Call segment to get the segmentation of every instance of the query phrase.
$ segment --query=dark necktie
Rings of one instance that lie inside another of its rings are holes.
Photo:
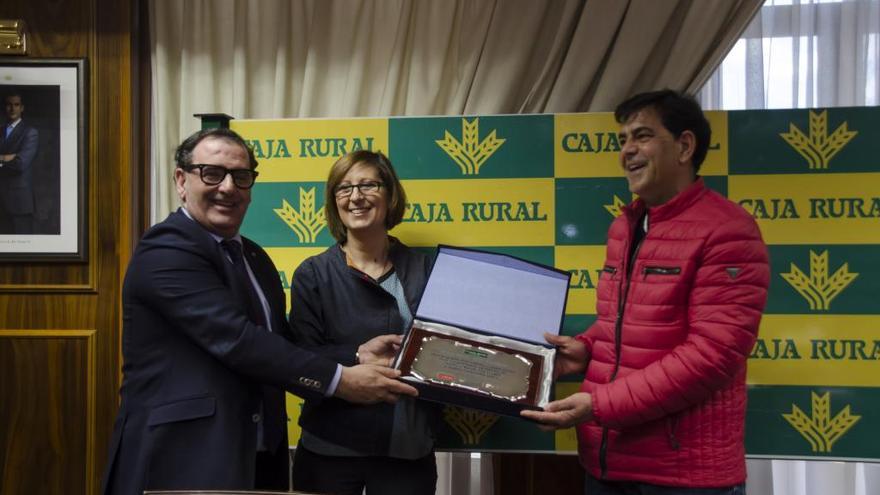
[[[285,410],[284,401],[284,394],[279,388],[264,385],[260,387],[262,391],[263,415],[264,419],[262,427],[263,435],[263,442],[268,451],[274,452],[282,438],[284,429],[286,425],[282,418]],[[235,240],[224,240],[220,243],[231,259],[240,283],[244,286],[247,297],[248,316],[251,321],[269,330],[263,308],[258,295],[252,283],[244,262],[241,243]]]
[[[235,240],[222,240],[221,245],[229,256],[239,278],[239,283],[244,287],[247,298],[246,305],[248,309],[248,316],[253,322],[268,329],[265,314],[259,297],[252,283],[244,261],[241,243]]]

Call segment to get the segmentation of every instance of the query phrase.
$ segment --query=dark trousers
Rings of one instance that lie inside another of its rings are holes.
[[[730,487],[716,488],[696,488],[663,486],[637,482],[599,480],[587,474],[584,495],[745,495],[745,485],[741,484]]]
[[[278,491],[289,491],[290,457],[286,440],[275,452],[257,452],[256,458],[254,484],[254,488],[259,490]]]
[[[437,474],[435,457],[433,453],[420,459],[410,460],[374,456],[364,457],[349,457],[325,456],[309,451],[300,445],[296,450],[293,466],[293,489],[307,492],[340,495],[361,495],[366,488],[366,495],[425,495],[434,494],[436,489]]]

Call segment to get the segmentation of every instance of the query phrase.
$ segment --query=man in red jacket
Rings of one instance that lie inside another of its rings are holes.
[[[585,373],[580,392],[547,405],[544,412],[525,411],[523,415],[552,429],[577,426],[580,460],[587,472],[586,491],[589,495],[620,494],[742,494],[745,480],[744,422],[746,406],[746,362],[756,338],[769,282],[768,253],[755,221],[745,210],[705,186],[698,173],[710,142],[711,128],[694,98],[668,90],[638,94],[619,105],[614,114],[620,126],[620,163],[632,192],[640,196],[609,227],[606,259],[597,290],[597,320],[587,331],[573,338],[547,335],[547,341],[557,346],[556,374]]]

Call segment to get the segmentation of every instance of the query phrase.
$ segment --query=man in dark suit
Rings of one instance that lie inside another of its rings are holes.
[[[33,234],[34,199],[32,179],[32,164],[37,153],[38,141],[38,131],[21,120],[24,108],[21,94],[13,92],[6,95],[4,99],[6,121],[0,133],[0,234]]]
[[[238,233],[250,200],[251,188],[257,175],[254,154],[238,134],[225,128],[199,131],[180,144],[176,154],[175,182],[183,207],[147,232],[133,254],[123,285],[123,380],[119,413],[115,424],[104,482],[104,493],[140,495],[144,489],[261,489],[288,490],[288,448],[283,389],[316,401],[331,395],[357,403],[393,402],[399,394],[415,395],[415,389],[396,380],[397,371],[372,364],[345,367],[291,344],[284,296],[275,266],[261,248]],[[382,335],[359,348],[360,363],[387,362],[400,338]]]

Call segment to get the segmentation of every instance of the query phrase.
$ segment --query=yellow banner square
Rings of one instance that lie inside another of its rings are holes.
[[[562,178],[593,177],[623,177],[619,161],[620,146],[618,138],[619,126],[615,120],[613,113],[591,113],[589,114],[556,114],[555,120],[554,156],[556,177]],[[706,158],[700,169],[700,175],[726,175],[728,171],[728,125],[727,112],[711,111],[705,114],[712,130],[712,136]]]
[[[880,228],[877,223],[880,218],[880,173],[840,173],[830,174],[736,175],[728,177],[728,197],[738,203],[756,218],[767,244],[880,244]]]
[[[304,401],[300,397],[286,392],[286,410],[288,418],[287,429],[288,427],[288,441],[289,447],[295,448],[297,445],[301,435],[302,430],[298,423],[301,414]]]
[[[557,452],[577,452],[577,436],[575,428],[570,428],[557,430],[555,433],[555,448]],[[563,382],[557,382],[555,385],[555,394],[553,400],[559,400],[570,396],[575,393],[579,392],[581,383]]]
[[[329,169],[338,158],[351,151],[365,149],[389,153],[388,119],[365,119],[308,119],[231,121],[230,127],[241,135],[253,146],[258,162],[259,182],[303,182],[326,181]]]
[[[556,114],[555,119],[554,156],[556,177],[623,177],[619,162],[620,147],[617,136],[619,127],[612,113],[593,113],[589,114]]]
[[[272,260],[278,271],[285,293],[287,304],[287,309],[289,312],[290,294],[290,289],[293,279],[293,275],[297,267],[307,258],[321,253],[327,249],[327,247],[295,247],[291,248],[265,248],[265,250]]]
[[[555,264],[557,268],[570,272],[572,276],[569,285],[569,290],[566,308],[566,314],[596,314],[596,289],[601,271],[604,265],[606,251],[605,246],[555,246]]]
[[[754,385],[787,385],[808,386],[873,387],[880,386],[880,375],[877,371],[877,364],[880,359],[880,316],[842,315],[764,315],[759,332],[759,338],[748,362],[748,383]]]
[[[552,245],[554,241],[555,211],[554,192],[555,184],[553,178],[541,179],[470,179],[414,180],[403,181],[408,201],[404,221],[391,232],[410,246],[435,246],[440,243],[468,246],[529,246]]]
[[[700,175],[709,176],[728,175],[728,157],[729,153],[728,144],[728,113],[723,111],[706,111],[704,114],[709,122],[712,131],[709,148],[707,155],[699,171]]]

